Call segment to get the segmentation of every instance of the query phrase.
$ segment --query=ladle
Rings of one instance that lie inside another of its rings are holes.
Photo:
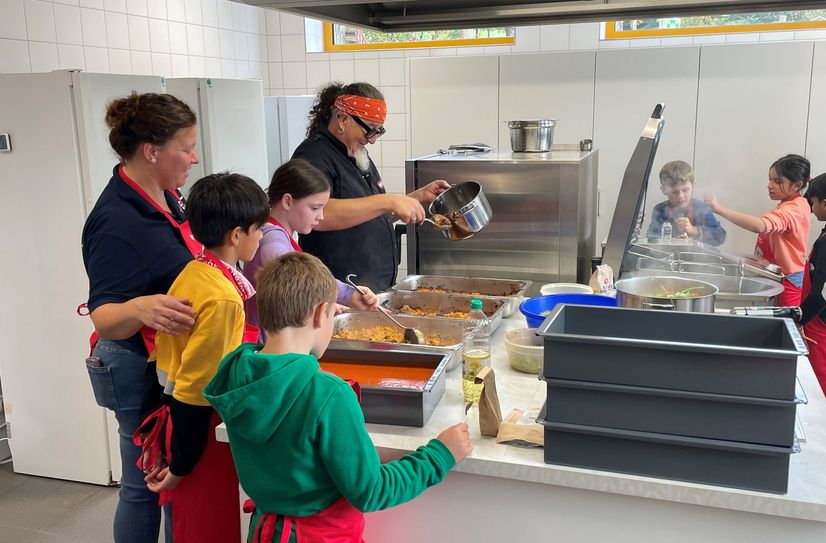
[[[379,305],[378,309],[398,326],[404,330],[404,334],[403,338],[405,343],[414,344],[426,345],[427,343],[425,335],[419,330],[415,328],[407,327],[403,325],[393,317],[389,310]],[[352,278],[357,276],[355,274],[350,274],[346,276],[346,282],[351,286],[357,290],[363,295],[366,293],[357,285],[353,282]]]

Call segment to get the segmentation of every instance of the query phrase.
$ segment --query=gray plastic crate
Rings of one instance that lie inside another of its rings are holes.
[[[548,378],[563,379],[786,400],[794,400],[797,356],[807,353],[805,345],[793,323],[787,319],[570,305],[558,306],[538,330],[545,342],[543,375]]]
[[[553,422],[620,429],[788,447],[793,446],[796,406],[802,399],[791,401],[681,391],[554,379],[547,379],[547,421]]]
[[[545,426],[544,458],[546,463],[631,474],[782,494],[787,492],[788,483],[789,455],[796,450],[791,447],[778,447],[641,432],[548,422],[540,418],[538,422]]]

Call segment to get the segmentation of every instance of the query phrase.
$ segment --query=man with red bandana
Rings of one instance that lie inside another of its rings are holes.
[[[357,275],[360,284],[369,286],[375,292],[385,290],[395,282],[398,260],[393,221],[421,224],[425,217],[424,207],[450,186],[446,181],[436,180],[408,195],[387,194],[381,177],[365,147],[374,143],[385,133],[386,104],[381,93],[369,83],[354,83],[349,85],[331,84],[320,91],[312,111],[306,139],[294,152],[293,157],[306,159],[325,174],[331,186],[331,197],[324,210],[324,220],[310,234],[300,237],[300,245],[306,251],[319,257],[340,281],[352,273]]]

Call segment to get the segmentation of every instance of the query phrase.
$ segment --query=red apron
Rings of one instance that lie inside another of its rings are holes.
[[[217,441],[215,435],[215,427],[222,422],[217,413],[213,412],[206,448],[192,472],[181,479],[180,484],[169,492],[172,505],[173,539],[175,543],[239,543],[241,538],[241,522],[238,507],[240,497],[238,480],[229,444]]]
[[[303,251],[299,244],[295,240],[288,230],[275,219],[271,216],[267,218],[267,222],[283,230],[288,236],[290,240],[293,251],[301,253]]]
[[[824,394],[826,394],[826,324],[818,314],[803,326],[804,333],[807,345],[809,351],[808,358]],[[811,289],[810,274],[810,261],[807,261],[802,286],[802,295],[804,300],[809,294]],[[820,234],[821,239],[826,234]]]
[[[118,174],[124,182],[165,217],[175,229],[179,230],[186,246],[194,258],[203,251],[203,245],[196,240],[192,234],[188,220],[180,224],[164,209],[160,206],[133,180],[127,176],[122,164],[118,168]],[[145,347],[150,355],[154,350],[156,331],[144,325],[139,331]],[[185,203],[177,191],[168,191],[177,201],[181,212],[185,211]],[[89,339],[91,351],[93,350],[99,338],[97,332],[93,332]],[[81,304],[77,309],[78,314],[84,316],[89,314],[83,312],[87,304]]]
[[[802,300],[801,289],[784,277],[783,282],[784,290],[781,294],[778,301],[778,306],[791,307],[798,307]],[[754,253],[757,256],[764,258],[772,263],[777,263],[769,243],[769,238],[770,234],[763,233],[758,235]],[[804,268],[804,278],[807,274],[807,270]],[[800,197],[799,195],[794,197]]]
[[[257,543],[286,543],[290,541],[291,533],[294,526],[296,537],[296,543],[365,543],[362,537],[364,530],[364,515],[342,497],[327,508],[313,515],[302,517],[280,516],[283,522],[281,536],[277,542],[275,540],[276,523],[279,517],[277,513],[265,513],[261,515],[253,533],[252,542]],[[256,510],[252,500],[246,500],[244,504],[244,512],[252,513]]]

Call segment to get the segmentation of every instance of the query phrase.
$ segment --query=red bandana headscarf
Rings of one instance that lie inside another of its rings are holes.
[[[335,99],[334,106],[345,113],[358,117],[363,120],[383,124],[386,118],[387,110],[385,101],[361,96],[348,94],[339,96]]]

